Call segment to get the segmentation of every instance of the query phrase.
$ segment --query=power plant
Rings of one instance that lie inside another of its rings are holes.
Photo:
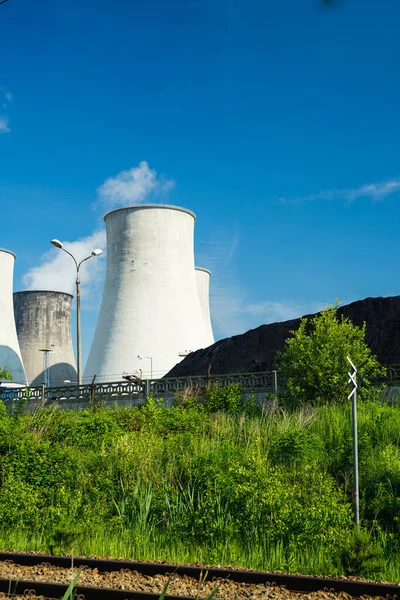
[[[194,213],[182,207],[158,204],[143,204],[114,210],[105,215],[107,242],[107,266],[103,296],[95,334],[84,374],[85,381],[91,381],[95,374],[98,382],[119,381],[125,373],[160,378],[190,352],[212,345],[214,340],[210,316],[209,295],[210,270],[194,266]],[[0,294],[0,366],[9,370],[14,382],[24,385],[53,387],[78,381],[71,334],[71,312],[72,296],[63,292],[34,290],[12,293],[15,255],[7,250],[0,250],[0,272],[2,284]]]
[[[0,368],[6,368],[10,373],[15,383],[27,384],[26,376],[21,356],[17,335],[14,317],[13,302],[13,278],[15,255],[11,252],[7,250],[0,250],[0,278],[1,282],[0,291]]]
[[[71,312],[72,296],[66,293],[53,291],[23,291],[14,293],[14,310],[16,327],[19,343],[29,385],[62,386],[65,381],[76,382],[77,377],[71,332]]]
[[[209,346],[213,341],[207,294],[209,274],[203,271],[196,276],[194,260],[194,213],[182,207],[158,204],[143,204],[111,211],[105,215],[107,242],[107,262],[105,283],[101,307],[95,334],[84,374],[86,382],[96,375],[99,381],[111,381],[121,379],[122,373],[142,372],[152,377],[161,377],[180,361],[185,350],[194,350]]]
[[[196,276],[197,288],[203,315],[205,323],[205,327],[208,334],[208,340],[207,346],[213,345],[214,341],[214,337],[212,327],[210,312],[209,293],[209,289],[211,273],[208,269],[201,267],[195,267]]]

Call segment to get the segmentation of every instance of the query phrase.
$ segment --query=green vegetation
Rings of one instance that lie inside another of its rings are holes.
[[[327,308],[311,319],[302,318],[300,326],[286,342],[284,350],[278,354],[278,369],[286,376],[288,390],[292,402],[298,405],[309,403],[316,405],[331,403],[346,403],[349,390],[347,373],[350,367],[346,357],[349,356],[358,369],[359,397],[366,399],[380,391],[371,387],[371,382],[384,375],[385,371],[371,351],[365,341],[365,322],[362,328],[356,326],[347,318],[337,316],[337,305]]]
[[[338,405],[306,407],[289,412],[272,403],[262,411],[252,401],[247,408],[241,404],[240,389],[209,389],[202,404],[189,397],[169,408],[151,398],[143,408],[91,409],[67,413],[46,407],[31,415],[8,416],[4,406],[0,405],[0,547],[4,549],[37,550],[68,553],[218,564],[234,564],[263,569],[320,574],[356,573],[395,581],[400,579],[400,455],[399,451],[400,409],[373,400],[360,403],[359,427],[362,533],[356,537],[352,521],[352,456],[350,407]]]
[[[8,369],[9,368],[4,367],[0,367],[0,381],[11,381],[13,378]]]
[[[79,571],[74,578],[68,587],[66,591],[62,597],[61,600],[74,600],[76,596],[76,586],[81,573],[81,571]]]

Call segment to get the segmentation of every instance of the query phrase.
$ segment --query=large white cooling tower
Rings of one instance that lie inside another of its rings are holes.
[[[46,380],[48,375],[48,385],[52,386],[63,385],[66,380],[76,383],[77,375],[71,335],[71,312],[72,296],[66,293],[51,291],[24,291],[14,293],[14,309],[17,334],[29,385],[42,385],[45,363],[43,349],[51,350],[48,354],[48,361],[45,376]]]
[[[7,250],[0,250],[0,355],[0,368],[7,368],[16,383],[21,383],[26,385],[27,382],[18,341],[14,317],[13,302],[13,276],[15,255]]]
[[[144,374],[160,377],[170,370],[180,359],[179,354],[188,349],[195,350],[209,345],[209,332],[206,327],[197,288],[194,260],[194,228],[195,216],[191,211],[175,206],[150,204],[118,209],[107,214],[105,218],[107,237],[107,266],[104,292],[96,331],[84,374],[85,381],[96,375],[101,382],[121,379],[123,371],[131,373],[142,370]]]
[[[214,344],[214,337],[212,327],[210,312],[209,293],[209,289],[211,272],[207,269],[200,267],[195,268],[196,273],[196,277],[198,292],[204,319],[205,323],[205,327],[208,335],[208,341],[207,346]]]

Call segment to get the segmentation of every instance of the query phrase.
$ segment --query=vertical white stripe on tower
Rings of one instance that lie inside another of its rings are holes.
[[[16,331],[13,306],[13,276],[15,257],[13,253],[7,250],[0,250],[0,355],[0,368],[7,368],[16,383],[26,384],[27,382]]]
[[[196,278],[199,297],[205,322],[205,325],[208,337],[208,346],[214,344],[214,338],[211,319],[210,310],[209,291],[211,272],[207,269],[200,267],[196,267]]]

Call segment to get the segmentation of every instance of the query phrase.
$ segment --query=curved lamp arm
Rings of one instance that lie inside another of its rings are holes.
[[[102,249],[94,249],[89,256],[83,259],[78,263],[74,255],[65,249],[61,241],[57,239],[51,240],[51,244],[57,248],[62,250],[72,258],[76,267],[76,291],[77,313],[77,381],[80,386],[82,382],[81,349],[81,333],[80,310],[80,287],[79,270],[82,264],[89,259],[95,256],[98,256],[102,254]]]

